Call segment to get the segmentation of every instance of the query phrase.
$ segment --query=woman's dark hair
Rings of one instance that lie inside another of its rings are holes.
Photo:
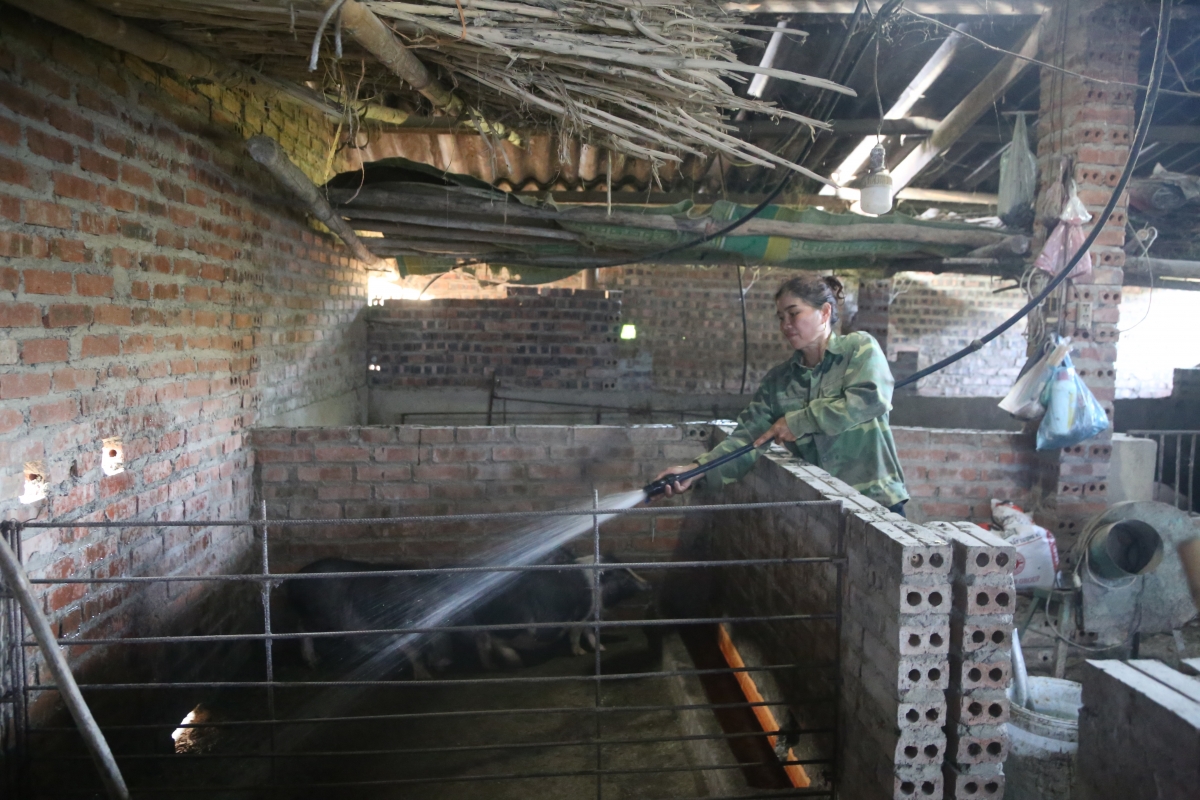
[[[835,326],[839,317],[839,304],[844,298],[844,288],[840,280],[833,276],[819,276],[807,275],[792,278],[781,285],[775,296],[776,302],[785,295],[794,296],[816,309],[820,309],[826,302],[831,305],[830,321],[831,326]]]

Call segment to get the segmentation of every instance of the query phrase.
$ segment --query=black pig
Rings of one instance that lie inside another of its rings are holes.
[[[584,623],[595,616],[597,601],[604,608],[609,608],[628,598],[650,590],[650,584],[630,569],[616,567],[601,571],[599,598],[595,593],[592,572],[587,570],[537,571],[524,573],[498,595],[478,608],[473,615],[475,623],[486,625],[544,623],[564,623],[563,627],[551,627],[478,632],[474,637],[477,651],[484,668],[494,668],[493,654],[510,666],[522,666],[522,655],[545,651],[569,634],[572,654],[584,655],[581,639],[585,638],[592,649],[604,649],[596,639],[595,632]],[[564,554],[558,553],[549,563],[592,564],[593,556],[586,556],[572,561]],[[611,559],[602,559],[602,563],[616,563]]]
[[[399,575],[355,578],[319,578],[284,581],[283,585],[290,604],[298,616],[301,629],[310,632],[380,630],[412,626],[426,610],[433,597],[434,575]],[[417,641],[399,648],[417,678],[428,678],[430,668],[441,672],[451,665],[449,637],[444,634],[425,634]],[[415,569],[413,565],[372,563],[336,558],[325,558],[301,568],[300,573],[387,571]],[[352,657],[360,659],[373,656],[396,641],[401,635],[353,636],[335,640],[342,643]],[[313,638],[306,638],[301,641],[304,660],[313,668],[318,661]]]

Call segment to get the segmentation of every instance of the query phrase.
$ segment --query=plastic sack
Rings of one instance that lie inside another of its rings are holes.
[[[1109,427],[1109,420],[1103,407],[1079,377],[1067,355],[1055,371],[1042,396],[1042,403],[1047,409],[1037,432],[1036,447],[1038,451],[1069,447],[1093,437]]]
[[[1055,587],[1059,566],[1059,560],[1056,541],[1052,533],[1038,525],[1018,507],[1006,501],[991,500],[993,519],[1001,529],[997,533],[1016,549],[1016,562],[1014,566],[1014,582],[1017,589],[1051,589]]]
[[[1074,183],[1072,181],[1068,198],[1061,213],[1059,223],[1050,234],[1043,248],[1034,263],[1036,267],[1052,274],[1056,274],[1063,269],[1074,254],[1080,250],[1086,237],[1081,226],[1090,221],[1092,217],[1077,195]],[[1085,252],[1067,277],[1074,278],[1091,273],[1092,267],[1090,252]]]
[[[1056,368],[1066,356],[1070,346],[1070,338],[1057,340],[1056,345],[1031,362],[1021,374],[1012,388],[998,405],[1013,416],[1023,420],[1034,420],[1045,414],[1045,407],[1042,402],[1044,391]]]
[[[1001,157],[999,173],[998,215],[1008,226],[1024,228],[1032,221],[1032,211],[1036,195],[1037,173],[1037,160],[1029,146],[1027,127],[1024,113],[1016,115],[1013,137],[1009,146]]]

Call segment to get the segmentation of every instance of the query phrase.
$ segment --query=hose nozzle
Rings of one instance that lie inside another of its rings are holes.
[[[648,498],[652,498],[664,492],[667,486],[679,481],[687,480],[703,474],[717,467],[727,463],[755,450],[753,443],[745,446],[699,466],[695,469],[680,473],[669,474],[646,485],[643,489]]]

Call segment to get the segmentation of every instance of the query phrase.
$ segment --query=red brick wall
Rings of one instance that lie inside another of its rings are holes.
[[[623,290],[622,322],[636,325],[638,338],[622,349],[628,357],[648,366],[654,390],[707,394],[740,391],[743,363],[743,332],[736,267],[633,266],[600,271],[601,287]],[[790,270],[765,268],[746,270],[742,281],[748,288],[746,300],[749,343],[749,364],[746,391],[751,394],[767,371],[788,357],[790,350],[780,336],[775,316],[774,293],[782,282],[797,273]]]
[[[195,91],[136,61],[0,6],[0,454],[0,513],[9,518],[82,520],[246,518],[250,501],[253,457],[243,435],[257,420],[348,391],[364,383],[360,335],[350,325],[365,302],[366,272],[274,200],[281,192],[242,152],[242,135],[265,131],[281,136],[307,169],[325,157],[332,130],[285,104],[268,109],[208,84]],[[226,570],[246,554],[246,531],[145,528],[25,531],[24,556],[33,576],[106,576]],[[178,587],[65,586],[46,591],[46,610],[64,635],[110,636],[158,627],[207,590],[197,584]],[[25,461],[42,460],[50,483],[48,500],[31,506],[18,505]],[[123,437],[127,469],[114,477],[100,475],[101,439]]]
[[[621,323],[635,325],[637,339],[619,342],[619,388],[710,394],[739,392],[743,365],[743,334],[736,273],[732,267],[634,266],[600,270],[600,287],[621,292]],[[988,277],[905,272],[891,281],[869,281],[863,297],[856,278],[846,278],[848,301],[845,316],[857,316],[853,329],[869,331],[887,346],[890,360],[899,352],[914,351],[922,368],[965,346],[1000,322],[1025,303],[1023,292],[993,293],[1002,284]],[[1020,323],[980,353],[918,383],[918,394],[934,396],[1000,397],[1007,393],[1025,360],[1024,323]],[[778,333],[773,295],[783,281],[799,273],[790,269],[762,268],[745,271],[749,357],[746,391],[752,394],[765,372],[788,357],[788,349]],[[443,299],[503,298],[504,289],[453,273],[431,285],[425,295]],[[401,282],[407,289],[423,290],[430,279],[421,275]],[[563,288],[579,286],[580,278],[576,275],[548,287]]]
[[[686,462],[708,448],[709,427],[680,425],[612,426],[517,426],[481,427],[378,427],[259,429],[250,434],[256,454],[256,484],[271,517],[330,519],[329,526],[283,526],[273,536],[272,565],[283,571],[294,570],[315,559],[332,555],[378,561],[424,561],[438,563],[460,561],[521,524],[521,520],[340,526],[338,520],[410,515],[432,515],[556,509],[577,502],[591,502],[593,489],[602,497],[642,487],[666,466]],[[673,550],[681,519],[643,516],[614,520],[603,526],[604,549],[625,556],[663,556]]]
[[[990,499],[1012,500],[1028,510],[1036,460],[1032,437],[1023,433],[967,430],[947,430],[895,427],[893,432],[911,500],[906,507],[907,516],[917,522],[938,521],[959,521],[986,522],[991,520]]]
[[[477,387],[490,385],[493,375],[506,387],[529,387],[545,389],[615,389],[617,377],[617,339],[621,318],[620,293],[566,289],[510,287],[506,297],[493,299],[391,300],[371,310],[368,320],[368,360],[381,369],[369,373],[370,386],[382,389],[410,387]]]

